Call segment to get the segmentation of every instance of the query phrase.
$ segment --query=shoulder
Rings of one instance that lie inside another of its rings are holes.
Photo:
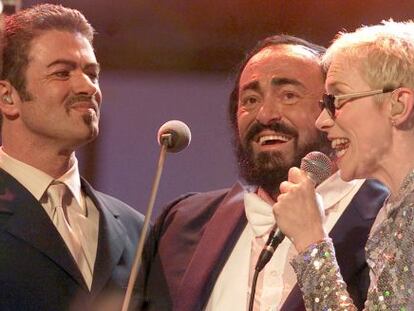
[[[238,182],[231,188],[222,189],[200,193],[189,193],[181,196],[166,205],[161,214],[157,219],[155,226],[155,228],[160,235],[168,228],[172,226],[179,228],[183,228],[191,230],[197,228],[199,229],[208,222],[220,206],[224,204],[230,197],[234,197],[244,192],[244,188]]]
[[[221,200],[226,196],[230,189],[226,188],[207,192],[197,192],[187,193],[180,196],[172,201],[166,206],[165,210],[171,210],[178,209],[183,211],[188,210],[192,210],[195,206],[199,206],[200,204],[205,205],[210,205],[215,203]]]
[[[82,180],[82,186],[85,192],[94,200],[98,203],[98,207],[102,209],[106,209],[117,218],[121,220],[125,224],[129,224],[141,227],[144,221],[144,216],[140,213],[127,204],[120,200],[112,196],[94,189],[93,187],[84,180]]]
[[[164,208],[162,213],[160,217],[172,216],[177,213],[184,214],[198,214],[202,212],[207,208],[218,205],[224,198],[228,193],[230,189],[221,189],[213,191],[200,193],[188,193],[180,196],[172,201]]]
[[[361,187],[359,191],[363,191],[367,196],[374,197],[374,198],[379,196],[381,200],[386,198],[389,194],[389,190],[380,182],[376,180],[372,179],[367,179]]]
[[[95,195],[98,197],[105,203],[105,207],[107,207],[113,213],[125,218],[130,218],[135,219],[138,221],[142,221],[143,219],[143,215],[124,202],[112,196],[102,192],[98,191],[95,190]]]

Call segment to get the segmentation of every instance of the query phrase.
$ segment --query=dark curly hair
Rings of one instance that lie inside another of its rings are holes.
[[[236,117],[238,101],[239,85],[241,75],[245,67],[251,58],[265,48],[270,46],[283,45],[297,45],[302,46],[306,48],[310,51],[316,55],[314,56],[320,60],[322,56],[326,50],[324,47],[314,44],[303,39],[288,35],[281,34],[283,35],[278,35],[270,36],[258,42],[254,48],[247,53],[243,61],[239,65],[235,73],[235,82],[234,87],[230,95],[229,101],[228,114],[230,124],[233,130],[237,130],[237,119]],[[323,70],[322,65],[320,70]]]

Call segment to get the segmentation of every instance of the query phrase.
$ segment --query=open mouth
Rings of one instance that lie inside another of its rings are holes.
[[[334,149],[335,153],[337,158],[342,157],[346,152],[350,144],[350,140],[346,138],[337,138],[332,140],[331,145],[332,149]]]
[[[274,145],[288,142],[288,141],[292,138],[284,135],[280,135],[274,134],[272,135],[264,135],[259,137],[257,141],[259,145],[263,146]]]

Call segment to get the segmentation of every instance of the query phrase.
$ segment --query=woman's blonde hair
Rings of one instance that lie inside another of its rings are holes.
[[[402,22],[395,22],[392,20],[384,21],[380,24],[371,26],[363,26],[350,33],[340,32],[326,52],[322,59],[323,66],[327,71],[335,55],[340,55],[345,58],[357,67],[361,75],[372,88],[382,88],[390,86],[395,88],[404,86],[414,89],[414,24],[412,21]]]

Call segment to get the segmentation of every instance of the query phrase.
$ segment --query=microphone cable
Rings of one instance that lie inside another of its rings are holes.
[[[317,151],[314,151],[307,154],[301,161],[300,169],[306,172],[309,178],[314,182],[315,186],[318,185],[330,176],[333,172],[334,167],[329,157],[322,153]],[[253,277],[249,302],[249,311],[253,310],[256,287],[258,276],[265,266],[270,260],[276,249],[286,236],[281,231],[276,229],[274,226],[269,233],[269,237],[267,240],[265,245],[260,254],[255,267],[255,271]]]
[[[249,306],[248,310],[253,311],[254,301],[257,283],[257,281],[259,274],[270,260],[274,252],[279,245],[283,240],[285,236],[278,230],[277,234],[274,226],[269,233],[269,236],[265,244],[265,246],[262,250],[257,261],[252,281],[251,290],[249,301]]]

